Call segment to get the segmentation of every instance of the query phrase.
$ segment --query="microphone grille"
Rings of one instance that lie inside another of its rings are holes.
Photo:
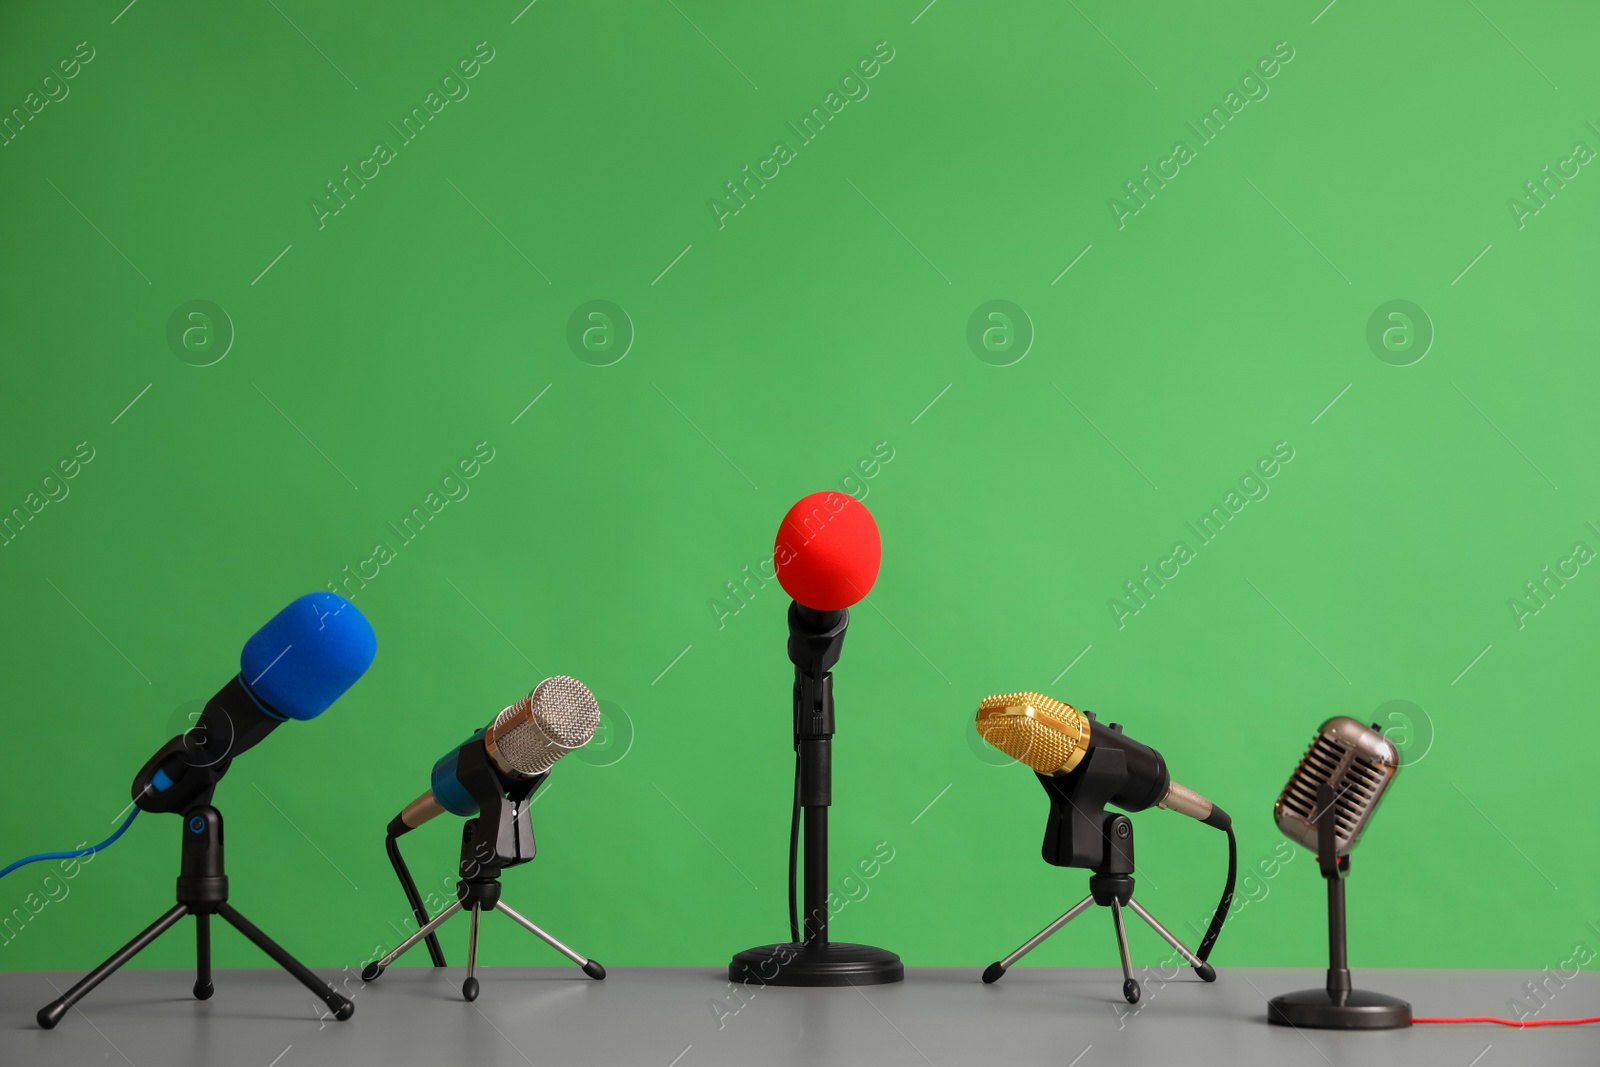
[[[598,704],[591,691],[576,679],[566,676],[554,676],[543,681],[527,696],[502,712],[486,733],[485,744],[491,756],[508,773],[530,777],[546,772],[567,752],[583,746],[592,738],[599,721]]]
[[[1334,793],[1335,855],[1344,857],[1352,851],[1399,768],[1399,754],[1393,744],[1378,731],[1348,717],[1336,717],[1324,722],[1273,808],[1275,821],[1284,834],[1312,851],[1318,852],[1319,787],[1326,781]]]
[[[1039,773],[1052,775],[1072,771],[1082,760],[1090,741],[1089,720],[1072,706],[1036,692],[1023,692],[990,696],[981,701],[975,727],[984,740]]]

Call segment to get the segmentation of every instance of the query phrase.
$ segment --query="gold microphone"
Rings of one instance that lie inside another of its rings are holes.
[[[1042,850],[1045,861],[1056,866],[1090,869],[1090,895],[1008,956],[990,965],[981,976],[986,985],[998,981],[1008,968],[1092,904],[1111,907],[1121,955],[1124,998],[1137,1004],[1142,990],[1133,976],[1120,907],[1131,908],[1184,958],[1204,982],[1215,981],[1216,970],[1206,961],[1227,917],[1237,875],[1237,845],[1228,814],[1202,796],[1172,781],[1161,753],[1127,736],[1118,723],[1101,724],[1092,713],[1034,691],[992,695],[980,701],[975,727],[984,740],[1035,771],[1052,802]],[[1133,844],[1131,820],[1105,810],[1108,803],[1131,813],[1157,806],[1185,814],[1228,835],[1228,871],[1222,896],[1197,952],[1192,953],[1133,898]]]
[[[980,702],[976,722],[977,732],[990,744],[1042,775],[1061,776],[1075,771],[1092,748],[1101,745],[1121,750],[1126,760],[1129,781],[1111,800],[1131,813],[1156,805],[1214,825],[1213,811],[1226,818],[1208,799],[1171,779],[1161,753],[1126,736],[1117,725],[1101,725],[1092,714],[1035,691],[992,695]]]

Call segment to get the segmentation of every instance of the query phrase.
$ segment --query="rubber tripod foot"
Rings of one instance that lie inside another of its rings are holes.
[[[36,1019],[40,1027],[47,1030],[54,1029],[71,1006],[57,1000],[39,1010],[36,1015]]]
[[[352,1001],[337,994],[333,994],[331,998],[327,1001],[328,1005],[333,1011],[334,1018],[339,1021],[348,1021],[354,1014],[354,1005]]]
[[[1000,979],[1006,972],[1006,968],[999,962],[995,962],[985,969],[982,976],[982,981],[986,984],[992,984]]]
[[[462,988],[462,995],[465,1000],[469,1002],[475,1001],[478,998],[480,990],[480,982],[474,977],[468,977],[463,981]]]
[[[1136,979],[1126,979],[1123,985],[1123,994],[1128,1003],[1133,1004],[1137,1004],[1141,998],[1142,990]]]
[[[1217,976],[1214,968],[1208,963],[1203,961],[1200,965],[1194,968],[1197,975],[1205,982],[1214,982]]]
[[[363,982],[373,982],[383,973],[384,968],[379,965],[376,960],[367,964],[363,969],[361,973],[361,978]]]
[[[593,960],[589,960],[582,965],[582,971],[594,980],[605,980],[607,972],[601,964]]]
[[[209,981],[202,983],[197,981],[193,988],[193,996],[199,1000],[207,1000],[211,998],[214,993],[214,985]]]

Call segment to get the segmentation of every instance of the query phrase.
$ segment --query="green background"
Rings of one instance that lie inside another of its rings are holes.
[[[910,965],[986,965],[1083,895],[1083,876],[1039,861],[1045,803],[1030,775],[975,744],[969,723],[982,695],[1027,687],[1091,708],[1164,751],[1177,777],[1235,813],[1244,863],[1294,856],[1244,884],[1218,963],[1315,966],[1325,953],[1321,879],[1272,827],[1270,805],[1321,720],[1384,717],[1411,760],[1357,854],[1350,900],[1356,966],[1553,967],[1596,935],[1592,710],[1600,583],[1585,566],[1521,626],[1508,602],[1581,542],[1599,549],[1594,303],[1600,179],[1586,166],[1520,227],[1507,201],[1583,142],[1600,148],[1594,15],[1578,5],[1192,5],[835,3],[776,10],[726,3],[352,5],[334,12],[295,0],[237,6],[115,1],[9,9],[0,20],[0,105],[10,112],[86,39],[96,56],[0,153],[3,512],[20,505],[82,440],[96,456],[1,552],[6,773],[0,796],[2,859],[104,836],[140,763],[228,678],[243,640],[284,603],[355,568],[479,441],[496,458],[353,599],[380,635],[374,669],[323,719],[289,726],[238,762],[222,788],[235,904],[316,967],[357,966],[408,919],[381,850],[383,824],[424,787],[431,761],[549,673],[579,676],[607,707],[606,749],[564,761],[534,811],[541,857],[506,879],[507,901],[607,965],[721,964],[734,950],[783,937],[790,732],[783,593],[774,582],[735,602],[724,585],[766,560],[783,510],[818,488],[862,491],[884,534],[884,565],[839,666],[833,880],[884,841],[895,856],[835,920],[834,936],[896,948]],[[178,821],[146,815],[4,942],[0,968],[85,968],[171,904]],[[1185,819],[1140,815],[1140,899],[1192,942],[1216,898],[1224,844]],[[1282,441],[1295,458],[1136,615],[1119,623],[1109,604]],[[894,59],[725,226],[708,206],[882,41]],[[484,40],[495,58],[322,229],[310,204]],[[1421,362],[1395,367],[1368,347],[1368,318],[1396,298],[1420,305],[1437,335]],[[168,318],[193,299],[219,304],[237,336],[221,362],[195,368],[167,342]],[[568,318],[596,298],[622,307],[636,336],[622,361],[595,367],[568,346]],[[1022,360],[996,367],[968,347],[968,317],[991,299],[1021,307],[1035,336]],[[1210,145],[1187,130],[1281,42],[1294,56]],[[1108,202],[1182,138],[1197,156],[1120,229]],[[459,831],[446,819],[407,840],[421,881],[447,883]],[[1110,933],[1090,928],[1051,940],[1028,963],[1111,965]],[[508,924],[484,943],[487,964],[560,962]],[[34,865],[0,882],[0,915],[45,898],[47,868]],[[189,966],[191,938],[179,935],[138,957],[144,966]],[[219,964],[265,964],[239,937],[223,934]],[[1164,953],[1149,930],[1133,931],[1136,960]]]

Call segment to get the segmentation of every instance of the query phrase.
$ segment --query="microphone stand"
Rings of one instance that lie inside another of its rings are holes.
[[[1383,994],[1353,989],[1347,955],[1345,884],[1350,865],[1349,855],[1337,856],[1336,844],[1338,814],[1332,782],[1324,781],[1319,784],[1317,801],[1318,863],[1321,874],[1327,882],[1329,923],[1329,966],[1324,989],[1303,990],[1274,997],[1268,1003],[1268,1021],[1273,1024],[1326,1029],[1388,1029],[1412,1026],[1412,1011],[1409,1002]]]
[[[794,743],[797,755],[797,802],[804,816],[804,905],[799,940],[748,949],[734,956],[729,966],[729,981],[780,986],[813,987],[893,983],[904,980],[904,964],[894,952],[870,946],[829,940],[828,815],[832,800],[831,743],[835,728],[832,667],[838,662],[849,620],[847,610],[819,611],[793,602],[788,611],[788,655],[794,665]]]
[[[1043,859],[1052,865],[1090,870],[1089,895],[1006,957],[990,965],[981,976],[985,984],[997,982],[1012,965],[1094,904],[1110,908],[1124,977],[1123,995],[1130,1004],[1138,1003],[1143,991],[1134,977],[1121,908],[1128,907],[1176,951],[1204,982],[1215,982],[1216,969],[1192,952],[1134,898],[1134,853],[1133,824],[1126,815],[1105,811],[1105,806],[1128,779],[1125,753],[1118,749],[1096,745],[1081,766],[1063,777],[1035,773],[1050,799],[1051,808],[1042,849]]]
[[[353,1016],[354,1004],[274,941],[228,902],[229,883],[224,864],[222,813],[210,804],[217,781],[227,769],[226,759],[218,764],[195,768],[164,794],[153,794],[148,786],[136,788],[135,801],[145,800],[151,810],[180,812],[182,821],[180,871],[176,884],[176,905],[54,1001],[39,1010],[36,1017],[41,1028],[54,1029],[70,1008],[186,916],[193,916],[196,922],[196,978],[192,992],[196,1000],[208,1000],[213,994],[210,925],[211,915],[219,915],[326,1004],[332,1017],[342,1022]],[[183,736],[166,744],[148,763],[134,783],[149,782],[156,769],[186,751]]]
[[[458,868],[457,899],[430,920],[419,896],[411,899],[420,927],[384,957],[366,964],[360,976],[364,982],[374,982],[389,965],[414,946],[427,938],[435,967],[445,966],[434,933],[443,923],[462,910],[471,909],[467,972],[461,991],[467,1002],[477,1000],[481,986],[475,975],[480,913],[498,910],[578,965],[591,979],[604,980],[606,970],[599,962],[582,956],[499,899],[501,870],[534,860],[537,851],[529,813],[532,795],[548,776],[549,771],[508,788],[491,762],[481,741],[475,738],[460,747],[455,771],[458,780],[478,804],[479,814],[464,823]],[[389,843],[407,829],[398,817],[389,827]],[[403,863],[396,865],[397,874],[404,870]],[[391,849],[391,860],[399,853]],[[409,876],[402,873],[402,885]]]

